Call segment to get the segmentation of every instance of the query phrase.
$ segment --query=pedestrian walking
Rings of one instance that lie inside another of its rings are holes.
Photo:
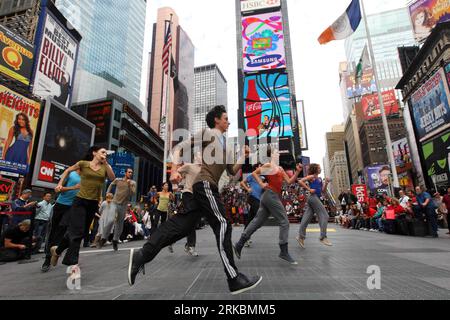
[[[99,249],[106,243],[109,236],[114,226],[113,247],[114,251],[118,251],[118,242],[123,231],[124,227],[124,223],[126,212],[132,196],[136,193],[136,182],[132,180],[133,176],[133,169],[128,168],[125,174],[125,177],[116,179],[112,182],[108,188],[107,193],[111,193],[113,187],[115,186],[115,192],[113,201],[116,212],[115,216],[113,220],[109,220],[105,223],[104,227],[101,241],[99,243]]]
[[[242,250],[245,244],[257,230],[263,226],[263,225],[271,215],[280,223],[279,232],[279,240],[280,252],[279,257],[284,260],[294,265],[298,264],[290,255],[288,251],[289,227],[289,222],[285,208],[281,202],[282,190],[282,184],[285,182],[290,185],[297,181],[298,177],[302,170],[302,164],[297,164],[295,173],[290,179],[283,168],[279,166],[279,152],[275,149],[273,153],[270,149],[268,156],[272,159],[270,162],[255,170],[252,174],[253,178],[260,186],[263,191],[261,198],[260,206],[256,216],[242,234],[239,241],[234,246],[236,256],[240,259]],[[264,176],[267,182],[263,182],[260,176]]]
[[[321,200],[322,194],[326,192],[330,180],[327,177],[324,184],[322,178],[318,177],[321,173],[321,168],[319,164],[311,164],[309,167],[308,176],[300,180],[300,185],[310,193],[307,200],[307,206],[304,214],[302,218],[299,230],[299,234],[296,239],[301,247],[305,248],[306,231],[307,227],[316,212],[319,221],[320,229],[320,242],[327,246],[333,246],[327,237],[327,229],[329,216],[327,211]]]
[[[35,226],[33,232],[33,236],[39,239],[40,244],[45,243],[50,218],[51,218],[53,208],[53,204],[51,203],[52,197],[52,193],[46,193],[44,196],[42,201],[37,204],[36,214],[35,219]],[[40,251],[40,247],[36,249]]]
[[[97,249],[101,249],[104,245],[110,236],[112,232],[112,227],[114,226],[115,220],[117,216],[117,211],[116,204],[113,202],[114,196],[112,193],[107,193],[105,199],[101,204],[99,210],[99,215],[100,215],[98,232],[95,243]],[[105,242],[101,241],[106,238]]]

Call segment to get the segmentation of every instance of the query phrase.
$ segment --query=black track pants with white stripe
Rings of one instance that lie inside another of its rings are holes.
[[[236,278],[238,274],[238,270],[234,262],[232,243],[232,224],[227,220],[224,206],[220,199],[220,196],[218,190],[215,186],[211,186],[209,182],[205,181],[204,182],[200,182],[194,185],[194,198],[203,216],[206,217],[215,235],[220,256],[223,263],[226,275],[230,279]]]

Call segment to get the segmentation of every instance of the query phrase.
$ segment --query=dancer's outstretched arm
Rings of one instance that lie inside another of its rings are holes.
[[[287,175],[284,169],[280,168],[282,170],[284,179],[287,183],[289,185],[290,185],[297,181],[299,175],[302,171],[303,170],[303,166],[301,164],[297,164],[295,173],[294,174],[290,179],[288,175]]]

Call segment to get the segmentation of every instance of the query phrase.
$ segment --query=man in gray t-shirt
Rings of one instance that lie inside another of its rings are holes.
[[[112,224],[107,225],[103,230],[102,238],[98,246],[101,247],[106,243],[107,239],[111,232],[113,226],[114,226],[113,248],[116,252],[118,249],[118,243],[120,236],[123,232],[124,222],[127,207],[130,202],[131,198],[136,192],[136,182],[132,180],[133,176],[133,169],[129,168],[127,170],[124,178],[116,179],[112,182],[108,188],[107,193],[111,193],[113,186],[116,186],[113,202],[116,207],[116,217],[112,226]]]

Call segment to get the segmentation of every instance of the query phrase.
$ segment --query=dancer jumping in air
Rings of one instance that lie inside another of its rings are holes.
[[[311,164],[308,172],[308,176],[300,180],[300,185],[310,193],[310,194],[307,200],[307,206],[304,214],[302,218],[299,231],[299,235],[296,239],[301,247],[305,248],[304,240],[306,239],[306,230],[315,212],[317,214],[321,231],[320,242],[327,246],[332,246],[332,244],[327,237],[327,229],[329,217],[327,211],[321,201],[322,194],[326,192],[330,180],[327,177],[324,184],[322,179],[319,176],[321,172],[321,168],[319,164]],[[308,182],[309,185],[305,184]]]
[[[79,192],[75,198],[70,212],[68,228],[62,240],[50,249],[51,255],[51,265],[56,266],[60,255],[67,249],[68,249],[62,262],[66,266],[74,266],[78,265],[80,245],[83,238],[88,234],[90,225],[95,215],[99,208],[99,201],[101,198],[106,177],[113,182],[116,178],[111,167],[107,162],[107,149],[94,146],[90,148],[89,152],[93,157],[93,161],[81,161],[67,169],[63,174],[58,185],[55,190],[59,192],[63,190],[63,186],[70,173],[79,170],[81,179]]]
[[[143,248],[137,251],[131,250],[130,255],[128,273],[129,284],[133,285],[139,272],[144,270],[144,265],[154,259],[161,249],[178,241],[190,234],[201,217],[205,216],[214,232],[218,249],[228,280],[228,284],[231,294],[238,294],[254,288],[261,282],[262,277],[258,276],[249,278],[243,274],[239,273],[234,261],[231,239],[232,233],[232,227],[226,218],[224,206],[220,199],[218,188],[219,180],[225,170],[234,175],[241,169],[245,159],[243,157],[239,159],[236,165],[227,164],[227,159],[233,159],[234,155],[226,149],[226,144],[224,134],[229,128],[228,116],[225,106],[216,106],[208,113],[206,120],[209,128],[201,132],[192,139],[179,144],[173,151],[173,164],[171,182],[178,185],[182,178],[177,169],[180,162],[181,151],[187,149],[190,154],[196,142],[200,142],[204,151],[200,173],[195,178],[193,184],[193,197],[183,214],[177,214],[159,227],[151,236]],[[248,157],[249,148],[245,147],[245,157]]]
[[[234,247],[237,258],[241,258],[241,252],[245,244],[258,229],[262,227],[270,215],[276,218],[280,224],[279,234],[280,258],[294,265],[298,264],[290,255],[288,251],[289,222],[285,208],[281,201],[282,186],[283,182],[287,182],[288,184],[292,184],[297,181],[298,177],[302,170],[302,164],[297,164],[295,173],[290,179],[283,168],[278,165],[279,161],[279,155],[278,151],[271,152],[269,149],[268,153],[271,158],[271,162],[264,165],[253,172],[252,175],[264,191],[261,197],[260,207],[256,216],[242,234],[240,239]],[[260,177],[261,175],[266,177],[267,183],[264,183]]]

